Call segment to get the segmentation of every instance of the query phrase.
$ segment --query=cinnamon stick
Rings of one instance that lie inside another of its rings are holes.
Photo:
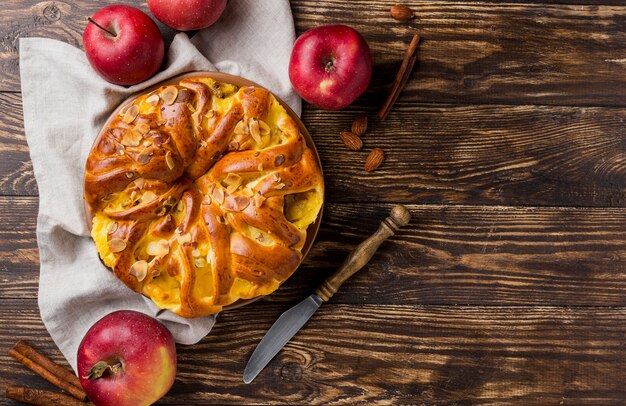
[[[19,341],[9,352],[10,355],[37,374],[49,382],[82,401],[86,400],[86,395],[82,387],[78,378],[72,373],[66,370],[47,357],[36,350],[24,341]]]
[[[390,111],[398,97],[406,85],[417,59],[417,51],[420,39],[419,35],[415,34],[412,39],[405,55],[404,59],[396,76],[390,92],[388,96],[377,115],[380,120],[384,120]]]
[[[40,390],[23,387],[9,386],[6,390],[6,398],[31,405],[42,406],[57,406],[61,405],[66,406],[85,406],[92,405],[92,402],[87,403],[79,401],[71,397],[61,393],[43,390]]]

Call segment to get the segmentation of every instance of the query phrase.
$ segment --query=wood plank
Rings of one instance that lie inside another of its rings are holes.
[[[370,131],[363,137],[365,149],[358,152],[346,150],[337,134],[348,127],[355,112],[348,110],[332,116],[309,111],[302,117],[313,134],[323,162],[328,200],[346,202],[357,201],[450,204],[480,204],[625,207],[626,188],[626,140],[623,135],[623,121],[626,109],[529,106],[462,106],[421,105],[397,107],[384,123],[371,119]],[[375,146],[385,151],[385,162],[380,169],[371,174],[364,171],[363,166],[368,153]]]
[[[363,33],[371,46],[374,60],[374,75],[370,90],[358,105],[382,104],[382,88],[392,83],[412,33],[418,31],[422,38],[416,71],[406,90],[400,97],[400,102],[436,102],[583,105],[624,105],[626,70],[622,45],[626,31],[626,8],[615,6],[527,4],[429,1],[421,2],[414,5],[418,17],[407,24],[400,24],[389,17],[388,10],[393,0],[383,2],[330,0],[325,2],[305,1],[292,3],[298,32],[329,22],[351,25]]]
[[[625,308],[491,307],[433,307],[386,305],[323,305],[303,329],[249,386],[243,384],[241,376],[246,361],[262,336],[288,304],[257,303],[221,315],[214,330],[196,346],[178,346],[178,375],[173,390],[160,404],[250,404],[254,403],[323,404],[385,403],[418,404],[519,404],[527,405],[564,404],[621,404],[626,395],[623,383],[626,378]],[[35,300],[1,300],[0,304],[7,310],[0,315],[0,389],[16,383],[44,387],[44,383],[9,358],[6,351],[18,338],[32,339],[46,353],[60,359],[40,320]]]
[[[359,101],[359,105],[378,104],[387,85],[391,82],[399,64],[411,31],[419,31],[423,38],[417,71],[400,101],[555,104],[625,105],[626,64],[622,45],[626,32],[626,8],[618,6],[603,6],[592,0],[585,1],[586,5],[572,4],[523,4],[480,2],[425,1],[415,5],[418,18],[407,24],[400,24],[389,17],[388,10],[395,0],[359,1],[328,0],[323,3],[311,0],[291,1],[298,33],[320,24],[343,23],[354,26],[362,32],[370,44],[374,55],[375,73],[370,92]],[[80,47],[85,17],[113,0],[97,2],[84,1],[48,3],[35,0],[11,0],[6,3],[0,22],[0,70],[5,74],[0,82],[0,91],[19,91],[18,54],[18,37],[41,36],[61,40]]]
[[[514,305],[626,306],[626,209],[529,208],[411,205],[413,220],[400,234],[384,244],[366,268],[347,282],[333,299],[335,303],[443,304]],[[364,204],[327,204],[317,243],[300,269],[267,301],[290,302],[306,296],[340,265],[350,250],[374,231],[380,222],[389,213],[390,205]],[[0,268],[3,272],[0,287],[4,297],[19,298],[35,297],[37,293],[38,261],[35,233],[37,202],[35,198],[0,198]]]
[[[626,109],[537,106],[481,106],[420,105],[411,107],[399,106],[384,124],[372,119],[369,130],[364,139],[365,149],[357,152],[346,150],[337,134],[348,127],[356,110],[329,113],[307,109],[302,117],[313,135],[324,165],[328,201],[341,202],[363,201],[444,204],[480,204],[624,207],[626,203],[626,139],[623,135],[623,123],[626,118]],[[0,146],[4,159],[0,161],[0,195],[36,195],[37,191],[22,125],[22,109],[19,94],[0,94]],[[368,153],[374,146],[386,150],[386,161],[380,169],[369,175],[362,168]]]
[[[0,195],[37,195],[38,191],[24,133],[22,101],[20,93],[0,93],[0,151],[2,155],[0,162]]]

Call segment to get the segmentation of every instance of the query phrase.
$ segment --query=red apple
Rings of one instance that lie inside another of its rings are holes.
[[[150,405],[166,394],[173,384],[176,373],[176,351],[174,339],[169,330],[155,319],[135,311],[116,311],[102,318],[90,328],[79,345],[77,357],[78,373],[82,385],[90,400],[97,406],[109,405],[125,406]]]
[[[133,85],[148,79],[157,72],[161,65],[164,54],[164,43],[161,33],[152,19],[142,11],[133,7],[122,5],[111,5],[98,10],[89,20],[83,34],[84,49],[91,66],[106,80],[117,85]]]
[[[291,82],[297,93],[306,101],[321,108],[332,110],[339,110],[349,105],[366,90],[371,78],[372,70],[372,63],[370,49],[366,41],[356,30],[344,25],[327,25],[314,28],[301,35],[294,44],[289,65],[289,74]]]
[[[227,0],[147,0],[148,7],[155,17],[163,23],[177,30],[184,31],[197,30],[208,27],[216,22],[222,14],[227,4]]]

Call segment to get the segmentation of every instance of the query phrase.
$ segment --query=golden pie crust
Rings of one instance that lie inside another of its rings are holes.
[[[102,261],[130,288],[151,298],[157,306],[185,317],[195,317],[213,314],[239,301],[270,294],[295,271],[301,261],[309,226],[316,222],[323,203],[324,184],[318,157],[308,145],[295,120],[271,93],[258,86],[240,86],[197,75],[183,78],[137,97],[117,113],[102,130],[87,159],[85,178],[85,204],[93,225],[91,233]]]

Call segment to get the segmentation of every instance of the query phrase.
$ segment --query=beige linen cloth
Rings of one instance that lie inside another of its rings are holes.
[[[295,36],[293,20],[288,0],[232,0],[219,22],[195,35],[191,40],[183,32],[177,35],[169,48],[163,70],[146,82],[127,88],[110,84],[101,79],[90,66],[82,51],[62,42],[40,38],[20,38],[20,68],[24,113],[24,124],[40,198],[37,226],[37,238],[41,261],[38,302],[42,319],[50,334],[71,365],[76,368],[76,348],[89,327],[106,314],[121,309],[132,309],[157,317],[171,330],[178,343],[191,344],[198,342],[210,331],[215,322],[215,316],[187,320],[167,311],[161,312],[148,300],[124,286],[101,263],[89,234],[82,199],[85,162],[93,141],[106,119],[119,103],[132,94],[170,77],[186,72],[197,70],[221,71],[245,77],[264,86],[282,98],[296,111],[300,112],[300,100],[293,91],[288,78],[288,62]]]

